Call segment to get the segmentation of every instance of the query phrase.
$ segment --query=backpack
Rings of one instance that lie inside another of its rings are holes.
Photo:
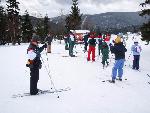
[[[140,46],[136,46],[135,48],[135,52],[136,52],[140,53],[141,51],[141,50]]]

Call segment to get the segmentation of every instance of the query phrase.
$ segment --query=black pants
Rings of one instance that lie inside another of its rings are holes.
[[[39,78],[39,69],[37,68],[30,68],[30,94],[32,95],[36,95],[38,92],[37,85]]]
[[[88,43],[85,43],[84,46],[84,50],[87,51],[87,49]]]
[[[138,71],[139,67],[139,63],[140,55],[134,55],[133,65],[133,69],[137,69]]]

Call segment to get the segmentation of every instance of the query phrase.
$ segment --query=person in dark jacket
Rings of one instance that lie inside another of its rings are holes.
[[[95,61],[95,51],[96,41],[95,37],[93,33],[92,32],[89,38],[89,42],[88,40],[89,47],[88,54],[87,61],[90,61],[90,56],[92,52],[92,61]]]
[[[42,52],[44,48],[47,48],[47,45],[46,44],[41,47],[38,47],[38,43],[39,39],[37,35],[33,35],[32,39],[31,40],[30,44],[27,50],[28,57],[28,61],[26,65],[26,66],[30,68],[30,94],[32,95],[36,95],[38,92],[37,84],[39,79],[39,69],[41,69],[42,64],[40,59],[41,55],[40,53]]]
[[[102,59],[103,69],[105,66],[106,63],[108,67],[109,63],[107,60],[108,58],[109,60],[109,48],[106,42],[103,42],[102,45],[102,50],[101,48],[102,55]]]
[[[47,47],[47,53],[51,53],[51,45],[53,38],[50,33],[49,33],[45,40],[48,44]]]
[[[86,34],[83,39],[84,43],[84,52],[88,51],[87,50],[88,43],[89,33],[86,33]]]
[[[67,34],[65,35],[64,36],[65,48],[65,50],[69,50],[69,46],[68,48],[69,44],[69,35]]]
[[[100,32],[97,38],[98,38],[98,54],[100,57],[100,53],[102,52],[102,42],[103,44],[102,34]]]
[[[111,52],[115,54],[115,62],[114,66],[112,70],[112,81],[110,82],[115,83],[116,75],[117,77],[117,73],[118,71],[118,76],[120,81],[122,81],[123,72],[123,68],[125,60],[125,53],[127,50],[121,41],[121,38],[117,36],[116,40],[115,38],[115,42],[114,46],[110,45],[110,48]]]
[[[73,50],[75,43],[75,36],[73,32],[70,32],[69,37],[69,56],[71,57],[75,57],[75,55],[73,55]]]

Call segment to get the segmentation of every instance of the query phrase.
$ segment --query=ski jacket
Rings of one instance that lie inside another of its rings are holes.
[[[96,44],[96,39],[94,37],[90,37],[88,42],[89,46],[94,46],[95,48]]]
[[[125,53],[127,50],[121,41],[120,43],[117,43],[113,45],[115,46],[110,46],[110,48],[111,52],[115,54],[115,60],[125,59]]]
[[[69,44],[71,45],[75,45],[75,36],[71,34],[70,33],[69,40]]]
[[[109,57],[109,48],[106,42],[103,42],[102,47],[102,54],[104,58],[104,60],[108,59]]]
[[[27,64],[29,65],[26,65],[27,67],[32,68],[39,68],[40,69],[42,65],[40,58],[41,56],[41,52],[42,52],[45,47],[46,49],[46,45],[44,45],[41,47],[39,47],[31,43],[30,44],[27,50],[28,59],[28,63]]]
[[[140,55],[140,53],[142,50],[141,46],[136,43],[137,44],[132,45],[131,50],[133,53],[133,55]]]
[[[89,34],[86,34],[83,39],[84,43],[87,43],[88,42]]]

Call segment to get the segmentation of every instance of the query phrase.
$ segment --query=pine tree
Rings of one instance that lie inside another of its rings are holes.
[[[22,24],[22,28],[21,26],[22,32],[22,41],[25,42],[29,42],[32,36],[33,31],[33,27],[31,23],[31,21],[29,15],[27,11],[25,11],[25,15],[23,16],[22,17],[22,23],[21,21]]]
[[[12,39],[10,39],[13,45],[15,45],[15,44],[18,39],[17,38],[19,35],[19,10],[20,10],[18,6],[19,4],[20,3],[15,0],[8,0],[5,2],[7,2],[6,6],[7,5],[8,21],[9,33],[11,38]]]
[[[150,0],[145,0],[145,2],[140,4],[141,6],[146,8],[146,9],[143,9],[140,14],[140,16],[146,16],[144,17],[148,18],[148,22],[143,24],[142,28],[141,26],[142,40],[143,40],[148,42],[149,44],[150,38],[150,9],[147,8],[146,7],[150,5]]]
[[[39,19],[37,24],[36,31],[37,34],[40,38],[41,42],[43,42],[45,38],[44,35],[44,24],[43,19]]]
[[[44,18],[44,37],[46,37],[49,31],[49,24],[48,23],[49,19],[47,14]]]
[[[81,24],[81,20],[82,14],[80,14],[80,9],[78,7],[78,0],[72,0],[73,3],[71,7],[71,11],[70,12],[72,13],[67,16],[65,22],[66,20],[66,27],[68,31],[72,29],[72,30],[79,29]]]
[[[6,31],[7,27],[6,14],[3,6],[0,6],[0,44],[3,44],[3,46],[6,42]],[[1,0],[0,2],[1,4]]]

